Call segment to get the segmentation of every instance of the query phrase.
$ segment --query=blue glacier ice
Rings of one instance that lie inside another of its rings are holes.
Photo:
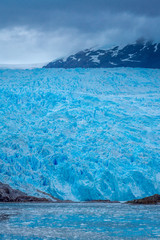
[[[156,193],[160,193],[160,70],[144,69],[114,68],[116,69],[44,69],[22,70],[0,70],[0,181],[9,184],[13,187],[34,195],[38,194],[37,190],[43,191],[61,199],[68,199],[80,201],[95,199],[126,200],[147,196]]]

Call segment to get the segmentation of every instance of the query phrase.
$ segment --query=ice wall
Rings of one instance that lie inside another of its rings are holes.
[[[51,194],[56,197],[63,199],[81,200],[98,199],[125,200],[160,193],[160,70],[142,69],[128,69],[119,68],[115,69],[74,69],[70,70],[56,69],[12,70],[0,70],[0,181],[7,183],[30,194],[35,194],[37,189]]]

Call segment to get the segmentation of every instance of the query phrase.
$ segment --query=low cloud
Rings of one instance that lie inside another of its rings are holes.
[[[150,40],[160,41],[160,30],[158,26],[160,25],[160,2],[156,0],[152,0],[152,2],[141,1],[115,0],[111,1],[107,0],[91,1],[88,0],[84,1],[68,0],[70,1],[56,0],[33,0],[4,0],[1,1],[0,15],[0,62],[5,64],[10,63],[34,63],[47,62],[52,60],[69,54],[85,48],[89,48],[95,46],[113,46],[113,45],[129,43],[134,41],[138,38],[143,37]]]

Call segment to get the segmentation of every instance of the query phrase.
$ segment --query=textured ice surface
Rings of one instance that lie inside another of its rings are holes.
[[[0,70],[0,181],[7,183],[13,187],[25,191],[30,194],[35,194],[37,189],[47,192],[62,199],[82,200],[97,199],[126,200],[145,196],[160,192],[160,70],[142,69],[115,69],[74,69],[70,70],[56,69],[14,70]]]

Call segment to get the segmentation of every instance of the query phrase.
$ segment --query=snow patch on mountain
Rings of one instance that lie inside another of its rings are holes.
[[[95,56],[97,55],[95,55],[91,56],[91,58],[92,62],[96,63],[100,63],[100,60],[98,59],[99,55]]]

